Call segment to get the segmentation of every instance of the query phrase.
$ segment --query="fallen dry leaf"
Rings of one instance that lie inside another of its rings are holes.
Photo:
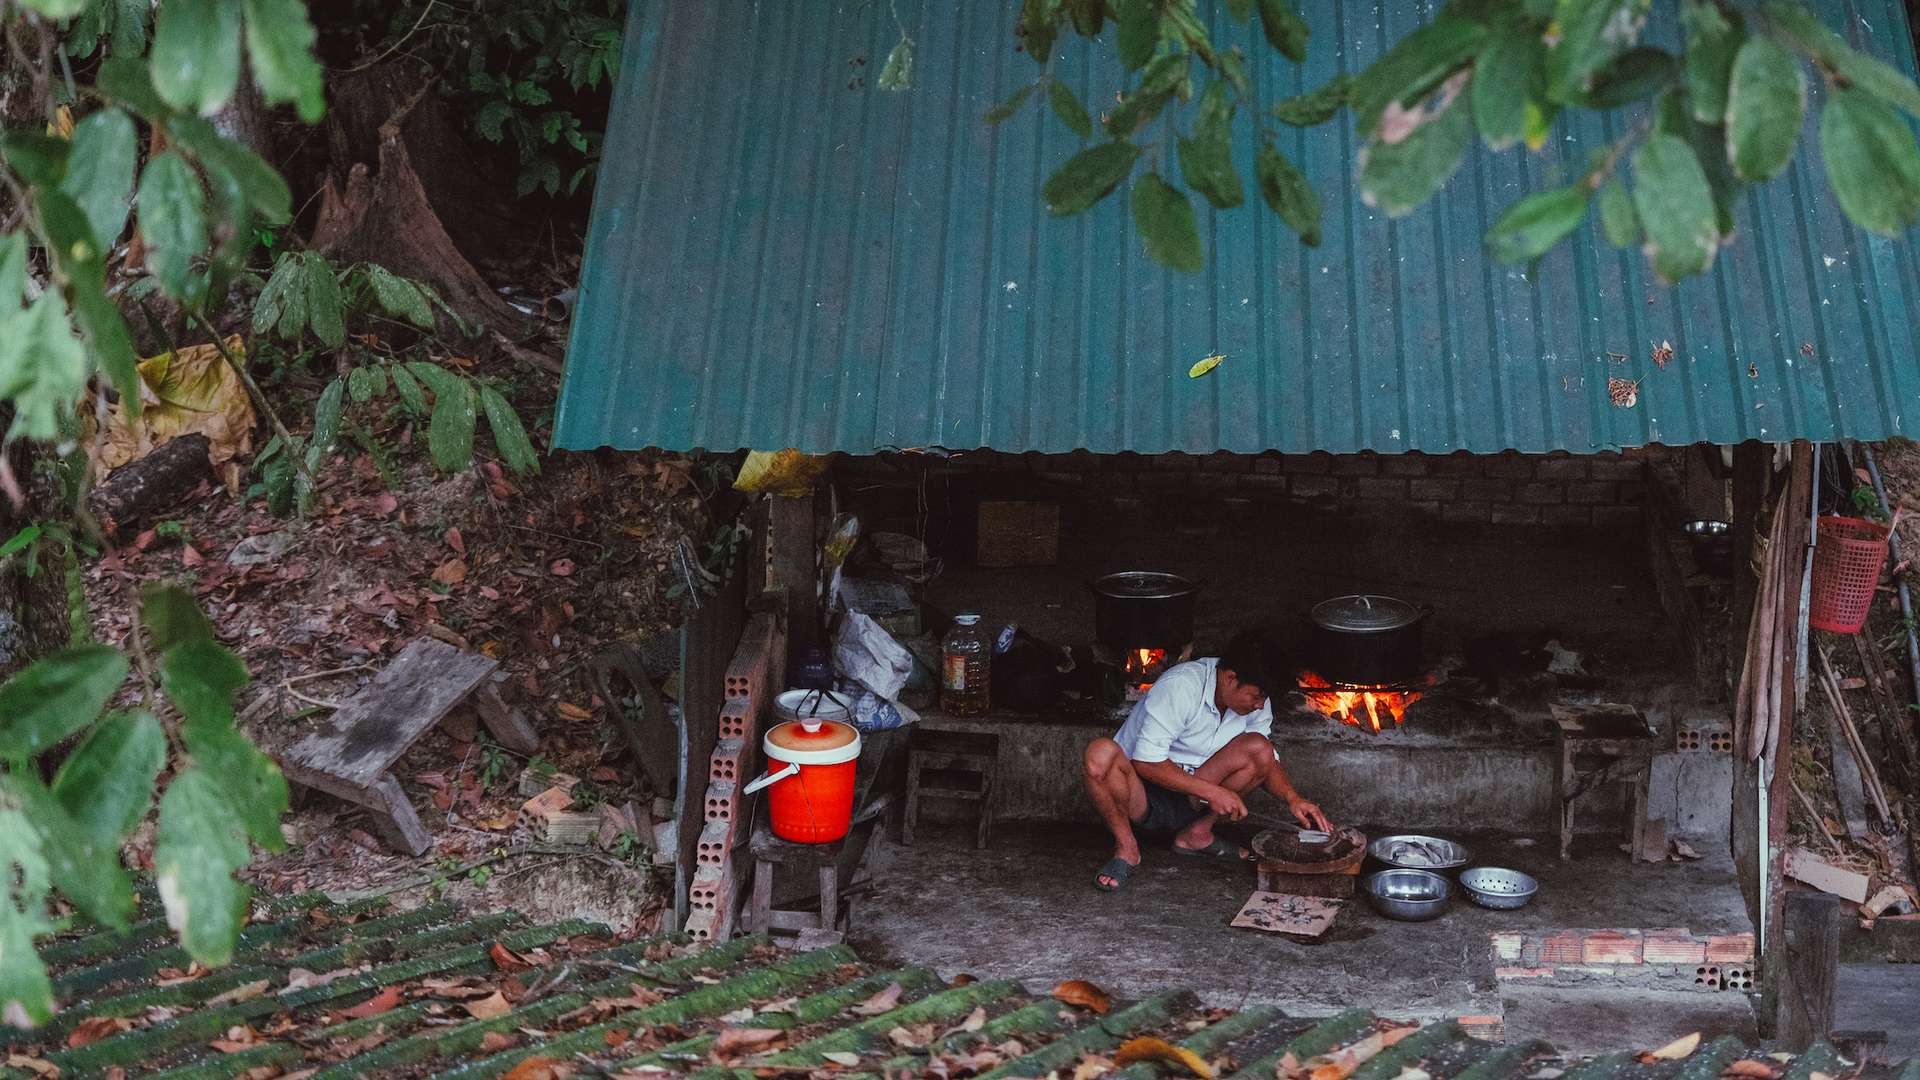
[[[1411,1066],[1403,1066],[1401,1070],[1393,1080],[1432,1080],[1431,1074],[1425,1070]]]
[[[492,1019],[510,1012],[512,1007],[501,992],[496,991],[488,996],[462,1002],[462,1008],[475,1019],[484,1020]]]
[[[592,713],[587,709],[562,701],[555,706],[555,711],[564,718],[572,721],[583,722],[592,719]]]
[[[931,1043],[936,1036],[938,1028],[934,1023],[917,1024],[912,1027],[896,1026],[888,1031],[889,1040],[902,1049],[911,1050],[924,1048]]]
[[[82,1047],[132,1028],[132,1021],[122,1017],[93,1016],[83,1020],[67,1035],[66,1044],[69,1048]]]
[[[508,1033],[495,1031],[488,1031],[483,1037],[480,1048],[487,1053],[495,1053],[513,1046],[517,1044],[517,1039]]]
[[[749,1005],[720,1016],[719,1021],[724,1024],[735,1025],[740,1024],[752,1019],[756,1012],[753,1006]]]
[[[893,1010],[897,1005],[904,991],[903,987],[898,981],[890,983],[884,988],[859,1004],[852,1007],[850,1011],[859,1016],[876,1016]]]
[[[1724,1077],[1750,1078],[1750,1080],[1772,1080],[1782,1074],[1779,1067],[1767,1061],[1751,1059],[1739,1059],[1728,1064],[1721,1074]]]
[[[388,986],[369,999],[343,1011],[340,1015],[348,1019],[358,1019],[381,1014],[391,1010],[402,1003],[402,995],[399,986]]]
[[[747,1054],[770,1045],[783,1037],[785,1032],[778,1029],[730,1027],[722,1030],[711,1045],[712,1052],[715,1056],[726,1058]]]
[[[462,532],[456,527],[449,527],[444,534],[444,539],[447,544],[458,556],[465,557],[467,553]]]
[[[494,942],[489,949],[489,956],[498,969],[506,971],[517,971],[531,969],[534,965],[529,959],[498,942]]]
[[[608,1029],[603,1036],[603,1041],[606,1046],[613,1048],[625,1045],[632,1037],[630,1032],[620,1029]]]
[[[830,1063],[844,1067],[854,1067],[859,1065],[862,1059],[859,1054],[843,1051],[821,1052],[822,1059]]]
[[[455,558],[445,562],[435,569],[431,575],[433,581],[449,586],[458,584],[464,581],[468,572],[468,566],[463,559]]]
[[[1064,1003],[1090,1009],[1098,1014],[1105,1015],[1111,1009],[1111,997],[1102,989],[1089,981],[1076,979],[1061,982],[1053,989],[1051,996]]]
[[[452,1000],[468,1000],[486,997],[496,992],[494,987],[473,978],[457,978],[453,979],[423,979],[419,986],[436,997]]]
[[[562,1080],[572,1072],[569,1068],[556,1059],[536,1056],[525,1059],[503,1075],[502,1080]]]
[[[1664,368],[1674,357],[1674,351],[1670,341],[1663,340],[1660,344],[1652,349],[1650,357],[1657,366]]]
[[[1087,1055],[1075,1067],[1071,1080],[1089,1080],[1112,1071],[1115,1066],[1115,1061],[1100,1055]]]
[[[550,571],[554,576],[563,577],[571,576],[575,570],[575,562],[568,558],[562,558],[554,561],[550,566]]]
[[[41,1059],[19,1054],[9,1054],[5,1060],[6,1065],[10,1068],[26,1070],[40,1076],[57,1077],[60,1072],[59,1068],[51,1063]]]
[[[233,988],[208,1000],[205,1005],[216,1007],[245,1001],[262,996],[272,985],[270,979],[260,979]]]
[[[319,973],[303,968],[295,967],[288,970],[288,980],[281,992],[288,992],[326,985],[343,974],[345,970],[328,973]]]
[[[1643,1062],[1679,1060],[1689,1057],[1697,1048],[1702,1038],[1698,1031],[1677,1039],[1658,1049],[1641,1055]]]
[[[1193,1051],[1149,1035],[1128,1040],[1120,1046],[1114,1058],[1115,1064],[1121,1066],[1150,1061],[1183,1068],[1191,1074],[1204,1080],[1213,1080],[1215,1072],[1207,1062]],[[1312,1080],[1323,1080],[1316,1074]]]
[[[942,1037],[979,1031],[984,1027],[987,1021],[987,1013],[984,1006],[976,1006],[974,1010],[959,1024],[952,1027],[942,1033]]]
[[[952,988],[956,988],[972,984],[977,981],[976,977],[970,974],[964,973],[957,974],[949,981],[948,986]]]

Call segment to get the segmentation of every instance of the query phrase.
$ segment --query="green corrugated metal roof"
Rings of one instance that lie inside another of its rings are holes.
[[[1920,429],[1920,364],[1912,354],[1920,281],[1914,245],[1873,238],[1845,223],[1827,188],[1811,131],[1790,171],[1742,200],[1739,237],[1708,276],[1671,289],[1656,286],[1639,254],[1615,252],[1587,225],[1527,275],[1482,256],[1484,226],[1516,198],[1580,167],[1589,147],[1625,129],[1627,112],[1563,122],[1543,154],[1476,152],[1433,204],[1392,223],[1352,194],[1356,142],[1350,119],[1279,138],[1328,199],[1325,246],[1306,249],[1264,209],[1201,210],[1209,269],[1183,276],[1147,262],[1118,197],[1075,219],[1051,219],[1037,194],[1041,181],[1081,144],[1036,106],[993,129],[980,114],[1036,74],[1031,59],[1014,51],[1010,0],[766,0],[636,4],[607,141],[556,429],[560,447],[870,450],[922,446],[1023,451],[1589,450],[1645,444],[1911,435]],[[1284,63],[1216,9],[1211,32],[1247,50],[1258,97],[1267,103],[1360,69],[1431,14],[1432,4],[1306,0],[1300,6],[1315,32],[1307,65]],[[1814,6],[1852,41],[1913,73],[1907,21],[1899,0],[1818,0]],[[1103,54],[1068,35],[1054,68],[1090,102],[1121,84]],[[916,42],[915,88],[902,94],[873,89],[879,64],[897,37],[891,6]],[[1644,379],[1634,408],[1609,403],[1608,378]],[[1229,358],[1212,376],[1188,381],[1187,367],[1213,352]],[[1649,355],[1664,340],[1677,354],[1663,369]],[[1243,172],[1254,147],[1240,130]]]
[[[605,928],[578,921],[533,926],[514,913],[471,917],[441,902],[394,914],[380,900],[342,908],[307,893],[265,903],[244,932],[232,966],[191,977],[162,979],[167,968],[186,965],[156,910],[127,932],[77,932],[43,948],[64,1006],[51,1025],[27,1033],[0,1025],[8,1052],[0,1077],[124,1075],[203,1080],[295,1072],[320,1080],[389,1075],[468,1080],[509,1075],[551,1076],[542,1061],[583,1074],[745,1080],[778,1074],[849,1077],[974,1075],[979,1080],[1077,1074],[1079,1063],[1109,1058],[1129,1036],[1156,1035],[1207,1059],[1229,1080],[1272,1080],[1285,1053],[1297,1062],[1352,1046],[1361,1063],[1354,1080],[1389,1080],[1414,1067],[1436,1077],[1517,1080],[1564,1066],[1568,1080],[1716,1080],[1734,1060],[1762,1058],[1732,1037],[1710,1041],[1682,1061],[1641,1061],[1626,1051],[1579,1063],[1558,1059],[1544,1042],[1503,1045],[1475,1038],[1456,1020],[1431,1024],[1387,1047],[1364,1039],[1389,1025],[1358,1008],[1320,1020],[1295,1018],[1267,1006],[1204,1010],[1192,992],[1171,989],[1098,1015],[1001,979],[950,986],[927,968],[869,966],[845,946],[786,953],[757,936],[698,949],[664,937],[613,945]],[[1775,1067],[1782,1080],[1844,1075],[1849,1063],[1820,1043]],[[1191,1075],[1169,1063],[1148,1061],[1107,1071],[1110,1080],[1144,1080]],[[474,1014],[463,1005],[496,988],[512,998],[508,1012]],[[521,953],[532,967],[508,973],[493,960],[496,944]],[[1868,1073],[1900,1080],[1920,1080],[1920,1061]]]

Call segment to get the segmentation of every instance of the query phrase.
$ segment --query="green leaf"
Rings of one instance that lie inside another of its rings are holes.
[[[26,233],[22,230],[0,236],[0,323],[18,312],[25,299],[27,256],[28,247]]]
[[[323,255],[310,250],[302,255],[306,263],[307,303],[308,324],[317,339],[330,347],[338,348],[344,345],[346,340],[344,304],[334,272]]]
[[[1140,69],[1151,60],[1160,35],[1158,6],[1153,0],[1113,0],[1117,22],[1116,51],[1125,69],[1130,72]]]
[[[1666,89],[1680,78],[1681,62],[1669,52],[1649,46],[1643,46],[1629,50],[1614,60],[1594,78],[1591,91],[1578,98],[1580,104],[1589,108],[1606,110],[1645,100]]]
[[[255,302],[251,323],[254,333],[262,335],[271,332],[287,341],[297,337],[307,322],[307,303],[306,262],[301,254],[289,252],[280,256]]]
[[[212,625],[190,594],[177,586],[156,586],[145,591],[141,600],[140,618],[149,635],[149,647],[155,655],[163,655],[177,647],[216,640]]]
[[[152,12],[152,0],[109,0],[115,13],[108,51],[113,55],[138,57],[145,49]]]
[[[118,840],[103,840],[81,826],[34,773],[0,774],[0,782],[7,797],[20,804],[43,838],[43,852],[51,884],[81,909],[84,914],[111,929],[125,929],[136,903],[129,877],[119,862]]]
[[[1622,249],[1632,247],[1641,240],[1641,232],[1638,219],[1631,199],[1622,183],[1616,178],[1607,182],[1600,190],[1597,197],[1597,206],[1603,233],[1611,246]]]
[[[1186,97],[1190,89],[1188,80],[1189,54],[1181,52],[1164,55],[1151,62],[1143,74],[1140,85],[1128,94],[1108,113],[1105,126],[1109,134],[1117,138],[1127,137],[1141,125],[1151,121],[1174,96]]]
[[[52,1017],[54,1005],[50,980],[36,950],[35,938],[54,931],[45,913],[50,874],[42,851],[41,835],[22,810],[0,805],[0,959],[0,1022],[20,1030],[43,1024]]]
[[[1130,173],[1141,152],[1137,146],[1125,141],[1115,141],[1092,147],[1077,154],[1048,178],[1042,189],[1043,200],[1053,215],[1065,217],[1082,212],[1113,191]]]
[[[1104,22],[1106,5],[1105,0],[1068,0],[1069,16],[1077,33],[1085,37],[1092,38],[1099,34]],[[1246,0],[1237,0],[1243,4]]]
[[[374,369],[367,366],[358,366],[349,370],[346,375],[346,387],[348,396],[355,404],[363,404],[373,397],[371,374]],[[333,382],[340,382],[337,377]]]
[[[1726,114],[1728,155],[1738,177],[1752,181],[1771,179],[1792,159],[1806,110],[1806,78],[1798,62],[1785,48],[1770,38],[1756,37],[1746,42],[1739,50],[1729,85]]]
[[[131,340],[122,317],[99,281],[70,276],[70,289],[73,305],[72,313],[96,368],[104,373],[121,396],[122,402],[134,402],[133,413],[138,416],[139,378]]]
[[[1633,201],[1646,235],[1645,249],[1657,276],[1668,284],[1705,271],[1712,263],[1719,241],[1717,210],[1706,174],[1689,143],[1672,134],[1658,133],[1651,135],[1634,154]]]
[[[155,877],[170,925],[191,957],[213,967],[230,961],[248,899],[248,891],[232,875],[248,862],[250,853],[231,802],[209,769],[197,764],[178,773],[161,798],[154,858]]]
[[[101,720],[61,766],[50,787],[54,797],[80,827],[109,849],[116,849],[145,815],[152,800],[154,781],[166,763],[166,738],[157,720],[147,713],[114,713]]]
[[[233,813],[256,844],[269,851],[282,851],[287,846],[278,826],[289,805],[289,789],[280,768],[233,725],[230,716],[225,719],[189,718],[182,726],[182,736],[196,766],[221,779],[224,794],[233,807]]]
[[[884,91],[903,91],[912,88],[913,68],[913,41],[904,34],[889,53],[876,82],[877,88]]]
[[[1224,209],[1239,206],[1244,200],[1242,184],[1232,157],[1231,127],[1232,105],[1222,83],[1216,82],[1208,89],[1207,98],[1216,100],[1209,104],[1204,101],[1194,137],[1178,139],[1178,152],[1183,180],[1216,207]]]
[[[1015,113],[1023,106],[1035,89],[1037,84],[1031,83],[1020,88],[987,111],[983,116],[983,120],[991,125],[1000,123]]]
[[[471,383],[457,376],[452,376],[452,382],[443,389],[436,387],[436,396],[429,423],[428,441],[431,459],[442,472],[455,472],[470,466],[473,456],[473,444],[477,418],[475,395]]]
[[[30,131],[13,131],[0,136],[0,157],[4,157],[4,163],[28,183],[42,187],[57,187],[63,178],[71,145],[66,139]]]
[[[0,544],[0,559],[4,559],[19,553],[39,539],[43,532],[43,527],[35,523],[20,529],[4,542]]]
[[[66,19],[79,15],[86,10],[90,0],[20,0],[23,6],[51,19]]]
[[[1092,122],[1088,112],[1071,89],[1057,78],[1049,79],[1048,91],[1051,109],[1066,127],[1084,140],[1092,134]]]
[[[1831,92],[1821,113],[1820,142],[1830,184],[1846,216],[1864,229],[1886,236],[1896,236],[1920,217],[1920,151],[1909,128],[1886,102],[1857,87]]]
[[[510,402],[493,387],[482,384],[479,389],[480,398],[497,448],[509,469],[517,475],[538,472],[538,456],[516,412]]]
[[[172,110],[160,97],[156,89],[147,63],[130,56],[114,56],[103,61],[96,74],[94,89],[108,98],[148,120],[161,121],[170,119]]]
[[[118,108],[105,108],[76,123],[66,172],[59,187],[80,207],[92,227],[94,242],[103,252],[111,250],[125,226],[136,169],[138,148],[134,122]]]
[[[1269,110],[1275,120],[1296,127],[1308,127],[1317,125],[1331,119],[1347,101],[1351,84],[1350,78],[1342,72],[1317,89],[1276,102]]]
[[[1060,0],[1023,0],[1021,22],[1026,50],[1036,63],[1044,65],[1052,60],[1053,44],[1057,35],[1061,11]]]
[[[1728,89],[1736,56],[1745,38],[1744,27],[1737,21],[1729,21],[1711,0],[1683,0],[1682,21],[1686,28],[1685,75],[1688,98],[1695,119],[1703,123],[1718,125],[1725,120]]]
[[[1496,261],[1508,264],[1527,263],[1543,255],[1576,228],[1585,216],[1592,189],[1583,181],[1566,187],[1529,195],[1510,206],[1487,230],[1485,240],[1489,253]]]
[[[1388,105],[1397,102],[1405,104],[1420,98],[1476,55],[1490,34],[1485,26],[1475,21],[1443,14],[1431,22],[1411,32],[1355,79],[1349,97],[1361,135],[1372,135]]]
[[[397,394],[406,409],[415,416],[425,416],[428,412],[427,402],[420,384],[412,373],[402,366],[393,366],[391,370],[392,381]]]
[[[1187,272],[1197,272],[1205,265],[1193,209],[1185,194],[1170,185],[1157,172],[1147,172],[1134,183],[1131,199],[1132,217],[1152,259],[1165,266]]]
[[[69,325],[64,303],[58,291],[49,289],[23,312],[7,320],[0,335],[0,400],[10,400],[13,415],[5,436],[7,442],[22,438],[46,441],[58,438],[74,404],[85,390],[89,368],[85,352]]]
[[[1310,32],[1308,26],[1287,0],[1258,0],[1258,9],[1264,34],[1269,44],[1283,55],[1296,63],[1304,63],[1306,54],[1306,47]]]
[[[1256,170],[1263,199],[1272,211],[1297,233],[1306,246],[1316,247],[1320,244],[1322,208],[1318,195],[1298,167],[1271,143],[1262,144],[1256,160]]]
[[[138,194],[139,228],[146,247],[147,264],[167,293],[190,308],[197,308],[205,298],[205,281],[193,270],[193,261],[205,252],[208,244],[204,191],[190,164],[177,153],[169,149],[150,161],[141,175]]]
[[[393,274],[381,267],[368,264],[368,278],[377,301],[387,313],[403,319],[422,330],[432,330],[434,326],[432,311],[425,294],[410,280]]]
[[[1558,102],[1576,102],[1592,88],[1597,77],[1622,54],[1635,46],[1651,0],[1559,0],[1554,19],[1561,37],[1548,51],[1547,76],[1549,99]]]
[[[221,168],[231,174],[245,194],[247,202],[269,226],[283,224],[291,218],[291,195],[285,180],[264,160],[243,144],[219,134],[211,124],[199,117],[178,117],[169,122],[168,129],[177,141],[186,147],[208,168]]]
[[[1483,139],[1489,147],[1500,151],[1526,136],[1529,103],[1543,96],[1546,47],[1539,33],[1517,28],[1494,36],[1475,62],[1470,89],[1473,117]]]
[[[1230,17],[1237,22],[1247,22],[1252,16],[1254,9],[1254,0],[1226,0],[1226,4]]]
[[[168,0],[160,6],[149,59],[154,88],[163,101],[175,109],[209,115],[230,100],[237,87],[240,74],[241,0]]]
[[[320,66],[312,51],[317,34],[308,16],[305,0],[242,0],[249,69],[267,104],[293,103],[302,122],[317,123],[324,111],[323,79]]]
[[[1390,143],[1376,137],[1362,151],[1359,184],[1363,201],[1384,211],[1390,217],[1399,217],[1411,212],[1444,186],[1463,158],[1474,137],[1473,120],[1456,83],[1448,83],[1413,110],[1422,118],[1400,141]]]
[[[343,406],[343,388],[341,378],[335,377],[324,389],[316,405],[314,429],[309,444],[318,448],[324,453],[330,451],[338,440]]]
[[[1771,30],[1854,88],[1895,106],[1915,117],[1920,117],[1920,87],[1896,68],[1878,59],[1855,50],[1802,5],[1790,2],[1775,2],[1767,5],[1765,11]]]

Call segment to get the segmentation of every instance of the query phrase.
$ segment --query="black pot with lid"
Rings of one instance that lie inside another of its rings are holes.
[[[1088,583],[1095,594],[1095,640],[1122,649],[1181,649],[1192,642],[1196,596],[1201,584],[1176,574],[1154,571],[1126,571],[1106,575]]]
[[[1323,600],[1311,609],[1313,666],[1319,675],[1331,682],[1354,685],[1397,685],[1417,678],[1421,658],[1424,622],[1431,610],[1394,597],[1377,594],[1352,594]]]

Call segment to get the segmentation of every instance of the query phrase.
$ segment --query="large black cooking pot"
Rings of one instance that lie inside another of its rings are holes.
[[[1332,598],[1315,605],[1311,611],[1313,664],[1317,673],[1331,682],[1361,685],[1392,685],[1411,681],[1419,674],[1424,620],[1431,611],[1393,597],[1371,594],[1356,594]]]
[[[1096,596],[1095,613],[1096,641],[1118,648],[1179,650],[1192,642],[1195,598],[1199,584],[1176,574],[1146,571],[1129,571],[1105,575],[1089,583]]]

